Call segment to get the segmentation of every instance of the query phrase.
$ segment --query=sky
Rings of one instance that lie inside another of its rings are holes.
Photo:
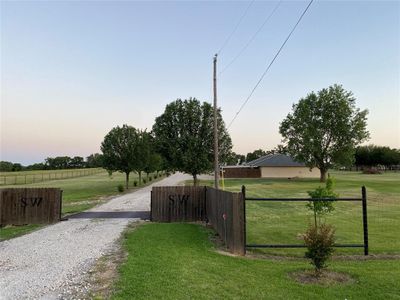
[[[104,1],[4,1],[0,2],[1,16],[0,62],[1,86],[0,159],[27,164],[43,161],[46,157],[59,155],[84,156],[100,151],[100,145],[107,132],[117,125],[128,124],[137,128],[150,130],[156,117],[163,113],[166,104],[179,98],[195,97],[201,101],[212,102],[212,62],[214,54],[225,44],[218,57],[218,70],[222,70],[232,60],[258,29],[279,2],[273,1],[175,1],[164,2]],[[244,154],[259,148],[271,149],[281,142],[279,124],[291,110],[292,105],[312,91],[316,91],[337,83],[355,94],[357,107],[369,110],[368,127],[371,137],[368,143],[400,148],[400,1],[314,1],[294,33],[247,104],[229,129],[233,142],[235,152]],[[253,41],[231,66],[218,76],[218,101],[226,124],[230,122],[287,36],[308,3],[303,1],[282,1],[276,11]],[[247,13],[235,31],[237,24],[248,7]]]

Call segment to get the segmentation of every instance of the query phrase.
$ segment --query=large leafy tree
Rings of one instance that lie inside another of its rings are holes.
[[[136,171],[140,167],[139,164],[141,157],[140,149],[141,145],[140,138],[140,132],[132,126],[124,125],[121,127],[114,127],[105,137],[100,149],[103,153],[103,166],[111,172],[118,171],[125,173],[126,177],[126,189],[129,185],[129,176],[132,171]]]
[[[362,111],[355,106],[355,99],[351,91],[347,91],[340,85],[333,85],[316,93],[312,92],[292,106],[292,112],[280,123],[280,132],[286,145],[288,153],[293,156],[296,160],[304,162],[309,168],[318,167],[320,171],[320,181],[325,182],[327,172],[334,164],[343,165],[349,165],[353,162],[355,147],[360,143],[368,139],[369,134],[366,128],[367,110]]]
[[[208,102],[200,103],[196,98],[191,98],[187,100],[179,99],[167,105],[163,114],[157,118],[153,127],[153,131],[159,153],[163,156],[168,165],[169,169],[185,172],[192,175],[194,180],[194,184],[197,184],[197,175],[213,170],[213,108]],[[218,111],[219,158],[222,165],[228,159],[231,151],[232,145],[231,139],[226,130],[220,111]]]

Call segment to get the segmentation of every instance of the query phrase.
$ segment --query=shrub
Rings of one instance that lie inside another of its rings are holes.
[[[157,179],[158,177],[158,175],[156,173],[154,176],[154,179]]]
[[[144,179],[142,180],[143,184],[146,184],[147,180],[146,182],[146,179]]]
[[[118,193],[119,192],[124,192],[124,185],[120,184],[117,186]]]
[[[172,174],[168,173],[170,172],[166,172],[165,176],[166,175],[168,177]]]
[[[151,180],[152,182],[152,177],[151,176],[148,178],[150,183]]]
[[[136,180],[134,181],[133,182],[134,187],[137,187],[138,183]]]
[[[306,257],[311,259],[311,263],[315,268],[316,275],[319,276],[323,269],[327,267],[326,262],[331,256],[334,250],[333,246],[335,241],[335,232],[334,228],[330,225],[322,224],[318,227],[310,225],[308,229],[304,235],[304,241],[307,248],[307,252],[305,254]]]

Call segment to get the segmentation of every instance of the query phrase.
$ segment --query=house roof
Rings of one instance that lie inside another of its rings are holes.
[[[306,165],[303,163],[297,162],[293,160],[293,158],[287,155],[283,154],[271,154],[264,156],[252,161],[246,163],[247,166],[268,167],[303,167]]]

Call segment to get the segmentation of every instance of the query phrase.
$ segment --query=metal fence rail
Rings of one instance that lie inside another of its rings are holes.
[[[324,201],[355,201],[362,202],[362,211],[363,233],[363,244],[335,244],[334,247],[341,248],[364,248],[364,255],[368,255],[369,251],[368,240],[368,231],[367,208],[367,198],[366,189],[364,185],[361,189],[361,198],[321,198],[262,198],[246,197],[246,190],[245,186],[242,186],[242,193],[245,201],[272,201],[279,202],[283,201],[298,202],[304,202],[309,201],[313,202]],[[250,249],[259,248],[305,248],[305,245],[293,244],[246,244],[246,248]]]

